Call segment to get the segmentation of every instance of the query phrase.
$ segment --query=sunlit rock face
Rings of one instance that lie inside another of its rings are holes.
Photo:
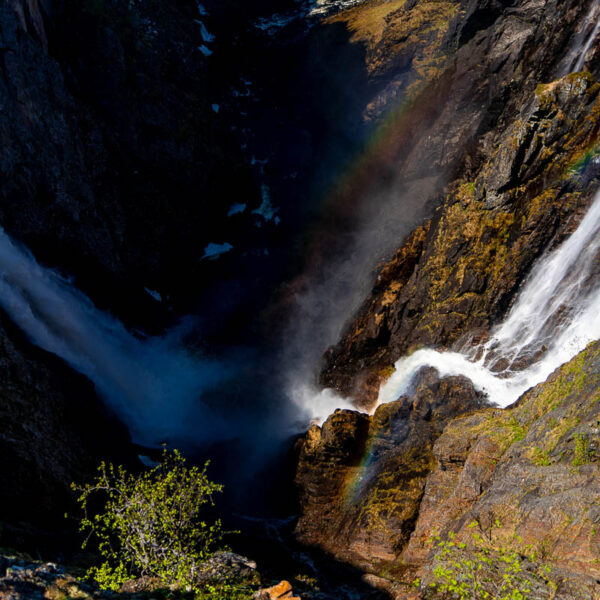
[[[485,399],[475,392],[466,377],[437,379],[433,370],[422,372],[413,394],[379,407],[372,417],[349,411],[338,411],[320,428],[313,426],[302,441],[296,481],[300,489],[302,515],[295,530],[300,540],[384,578],[374,580],[402,598],[409,597],[413,579],[422,576],[425,587],[431,580],[432,536],[457,532],[459,541],[473,535],[468,525],[476,521],[483,532],[493,531],[498,540],[513,540],[514,548],[537,547],[555,576],[564,580],[559,586],[557,598],[571,598],[574,589],[593,590],[598,573],[597,510],[600,447],[598,439],[600,413],[597,398],[600,387],[600,346],[596,342],[554,373],[546,382],[530,390],[511,408],[504,410],[486,406]]]
[[[420,571],[431,579],[429,541],[434,531],[461,531],[475,518],[488,524],[506,517],[505,534],[518,536],[520,527],[532,544],[555,549],[559,567],[578,585],[593,585],[588,568],[597,550],[585,522],[596,488],[597,346],[577,354],[595,338],[598,265],[595,225],[576,253],[586,264],[571,267],[555,288],[551,280],[568,262],[569,249],[587,228],[586,215],[594,217],[600,174],[597,157],[599,105],[597,42],[589,15],[596,3],[544,3],[546,14],[539,13],[540,3],[512,2],[510,11],[496,2],[486,14],[481,3],[468,2],[452,22],[442,46],[451,58],[430,88],[422,88],[405,114],[415,117],[386,148],[385,157],[403,178],[419,180],[431,168],[444,171],[445,189],[438,189],[440,206],[431,219],[400,241],[396,254],[382,266],[373,288],[337,343],[326,353],[321,385],[361,408],[373,411],[404,359],[453,351],[465,366],[459,379],[483,403],[468,379],[469,366],[481,358],[495,381],[527,373],[553,354],[553,342],[583,315],[591,337],[577,334],[554,366],[513,395],[493,396],[501,407],[520,400],[506,412],[484,407],[464,394],[455,413],[439,419],[440,426],[404,439],[402,432],[417,422],[430,424],[429,408],[420,414],[414,388],[403,389],[410,401],[387,396],[368,422],[373,444],[361,441],[340,460],[335,440],[324,442],[318,429],[312,428],[301,452],[298,475],[304,512],[297,529],[300,538],[382,576],[408,584]],[[327,500],[313,501],[306,492],[320,468],[328,482]],[[426,3],[408,2],[386,20],[402,40],[402,18]],[[347,440],[347,413],[338,411],[324,427]],[[572,502],[573,507],[554,535],[540,524]],[[579,52],[588,71],[565,74],[565,65]],[[395,414],[389,441],[378,440],[377,426]],[[524,301],[536,297],[528,317],[521,320],[520,292]],[[354,457],[360,450],[374,459],[368,470]],[[360,493],[348,494],[347,481],[360,481]],[[546,312],[545,289],[559,308]],[[543,268],[553,256],[559,257],[545,278]],[[360,9],[345,22],[358,28]],[[427,94],[433,89],[444,102],[436,105]],[[415,126],[426,104],[431,113]],[[578,485],[583,485],[582,498],[575,498]],[[540,384],[562,362],[568,363]],[[431,392],[442,403],[443,390]],[[568,598],[571,591],[564,588],[558,596]],[[579,470],[572,476],[566,472],[575,465]],[[375,60],[376,44],[367,56]]]
[[[348,325],[342,340],[326,353],[327,365],[322,374],[322,383],[347,395],[354,395],[365,404],[372,402],[389,368],[401,357],[421,346],[463,348],[466,339],[483,335],[507,313],[521,284],[540,255],[551,245],[557,245],[573,232],[592,202],[597,187],[598,165],[584,158],[597,141],[598,83],[589,74],[573,74],[533,90],[518,113],[504,115],[512,124],[480,139],[480,166],[474,170],[472,163],[465,164],[462,178],[449,185],[443,206],[427,225],[427,236],[417,230],[408,238],[399,253],[382,269],[378,282],[356,317]],[[592,286],[595,279],[591,276],[583,285]],[[363,382],[370,380],[372,384],[365,389]],[[416,247],[415,240],[425,240]]]
[[[432,445],[452,417],[486,405],[482,396],[476,393],[468,380],[460,377],[439,380],[433,370],[426,370],[421,373],[413,393],[378,408],[372,417],[352,411],[337,411],[320,427],[312,426],[302,443],[296,481],[300,491],[302,515],[295,531],[301,541],[316,546],[361,566],[393,560],[401,547],[407,542],[417,516],[426,478],[434,463]]]
[[[524,545],[540,549],[556,574],[561,573],[566,583],[558,588],[558,597],[570,598],[576,588],[591,590],[597,586],[599,541],[596,532],[599,518],[597,504],[600,481],[598,427],[599,412],[598,399],[600,364],[600,345],[595,343],[557,371],[545,382],[525,394],[514,407],[505,411],[487,410],[453,421],[433,447],[436,465],[427,481],[418,519],[409,542],[401,554],[403,562],[422,565],[430,553],[427,541],[433,530],[443,534],[452,531],[466,538],[468,524],[476,520],[484,530],[489,530],[497,519],[501,526],[497,536],[518,534]]]

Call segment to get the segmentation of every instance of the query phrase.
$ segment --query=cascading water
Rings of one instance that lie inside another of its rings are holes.
[[[395,372],[380,389],[377,405],[395,400],[408,391],[418,371],[427,366],[436,368],[441,376],[466,375],[478,390],[486,392],[491,402],[504,407],[512,403],[529,388],[542,382],[557,368],[570,360],[591,342],[600,338],[600,281],[593,281],[598,274],[593,272],[600,253],[600,191],[586,216],[575,233],[558,249],[540,262],[525,285],[508,317],[492,334],[491,338],[483,345],[458,347],[456,351],[440,352],[433,349],[422,349],[395,362]],[[579,33],[574,38],[571,51],[562,62],[562,76],[579,71],[585,66],[587,55],[600,33],[600,0],[593,0]],[[309,386],[299,386],[293,398],[313,420],[320,421],[339,408],[349,408],[353,401],[328,389],[317,391]]]
[[[135,441],[150,446],[175,437],[179,443],[201,439],[208,441],[223,438],[227,431],[223,419],[201,401],[201,394],[216,387],[226,377],[223,365],[197,357],[184,350],[182,344],[183,326],[162,337],[140,339],[129,333],[121,323],[113,317],[96,309],[90,301],[56,273],[40,266],[30,254],[16,246],[0,228],[0,305],[36,345],[59,356],[93,381],[98,391],[113,411],[128,425]]]
[[[565,66],[562,72],[563,76],[573,72],[577,72],[581,71],[585,64],[587,54],[595,40],[600,32],[600,0],[594,0],[584,21],[581,34],[576,38],[576,42],[565,60]]]
[[[440,352],[430,349],[421,350],[395,363],[396,371],[380,390],[378,404],[393,401],[408,391],[414,376],[422,367],[429,366],[436,368],[441,376],[466,375],[477,389],[486,392],[491,402],[503,407],[511,404],[527,389],[542,382],[557,368],[571,359],[591,342],[600,338],[600,282],[594,280],[594,271],[600,252],[600,194],[598,192],[591,207],[576,231],[557,249],[541,260],[524,286],[506,320],[493,332],[491,337],[485,344],[459,352]]]

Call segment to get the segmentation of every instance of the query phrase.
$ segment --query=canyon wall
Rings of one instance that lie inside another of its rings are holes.
[[[378,42],[360,33],[361,9],[366,20],[371,4],[334,17],[354,27],[360,42],[368,44],[367,60],[374,75],[390,61],[403,61],[408,72],[423,58],[408,41],[418,39],[419,26],[436,54],[438,70],[429,83],[410,72],[402,79],[414,97],[398,120],[385,150],[384,165],[413,193],[427,195],[424,185],[413,185],[436,173],[440,178],[431,192],[432,215],[399,242],[397,252],[380,266],[373,289],[346,327],[339,342],[327,351],[319,381],[373,415],[337,410],[321,427],[313,426],[301,443],[297,475],[302,509],[296,532],[300,540],[371,572],[373,583],[398,598],[426,597],[427,585],[434,579],[435,535],[469,543],[472,522],[492,540],[508,539],[513,548],[535,548],[539,562],[551,563],[554,591],[536,589],[536,597],[595,598],[598,556],[596,539],[598,347],[595,343],[504,411],[490,406],[465,378],[435,378],[435,370],[422,371],[407,393],[389,404],[376,405],[380,387],[394,372],[396,361],[421,348],[475,350],[509,311],[521,287],[541,256],[560,245],[579,225],[600,185],[597,152],[600,124],[597,43],[588,44],[580,72],[568,73],[593,28],[594,3],[514,2],[465,2],[451,7],[439,2],[427,15],[436,23],[418,17],[428,4],[407,2],[387,16]],[[577,294],[593,288],[598,277],[597,256],[591,273]],[[421,590],[410,586],[419,576]],[[380,169],[381,154],[373,159]]]

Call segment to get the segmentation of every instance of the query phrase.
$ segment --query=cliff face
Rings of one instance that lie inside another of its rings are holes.
[[[391,123],[385,154],[375,154],[368,166],[390,173],[399,182],[398,202],[410,192],[437,204],[434,214],[398,244],[400,249],[381,267],[372,291],[346,327],[340,341],[326,353],[320,383],[355,399],[359,407],[373,409],[380,386],[394,371],[395,361],[421,347],[464,348],[481,341],[506,313],[537,258],[566,239],[578,226],[598,187],[600,173],[596,158],[600,126],[597,48],[585,56],[585,71],[564,76],[576,46],[587,33],[585,17],[593,3],[493,2],[439,3],[420,21],[417,13],[429,3],[408,2],[385,14],[384,26],[364,32],[376,3],[337,15],[368,48],[367,59],[373,76],[402,60],[407,72],[398,78],[410,99],[401,117]],[[374,573],[373,581],[400,599],[424,593],[433,576],[435,551],[431,538],[455,533],[468,544],[472,522],[493,539],[511,539],[514,548],[535,547],[540,565],[546,558],[552,565],[557,597],[594,597],[597,561],[595,498],[597,492],[598,348],[596,343],[505,411],[491,408],[476,410],[482,401],[466,381],[443,380],[430,387],[423,412],[423,374],[409,396],[378,407],[373,417],[344,412],[334,413],[321,428],[313,427],[303,441],[297,475],[303,511],[296,530],[301,539]],[[438,69],[429,83],[418,71],[426,38],[432,47]],[[421,592],[408,590],[416,576],[423,578]],[[437,179],[432,187],[424,184],[429,177]],[[551,592],[536,590],[542,598]]]
[[[172,290],[175,306],[198,294],[197,285],[189,286],[206,247],[225,220],[228,206],[214,198],[252,193],[253,184],[224,126],[212,117],[206,58],[197,48],[202,40],[196,3],[56,2],[52,0],[10,0],[0,5],[0,223],[10,235],[26,244],[44,263],[65,270],[104,309],[107,305],[130,323],[157,330],[170,318],[166,309],[145,292],[143,288]],[[127,463],[133,461],[127,433],[103,408],[92,385],[57,358],[35,349],[3,315],[0,327],[0,386],[2,395],[0,445],[0,503],[2,507],[2,544],[42,548],[65,542],[61,534],[72,530],[63,513],[71,510],[70,482],[87,480],[103,458]]]
[[[202,31],[194,19],[199,16],[196,2],[173,3],[69,2],[11,0],[2,4],[0,19],[2,55],[0,134],[3,149],[0,170],[1,219],[4,228],[49,264],[58,266],[76,276],[78,285],[102,304],[145,327],[160,314],[144,287],[172,294],[175,306],[199,295],[189,281],[195,277],[207,243],[220,240],[229,206],[221,198],[259,198],[258,192],[225,125],[215,117],[211,104],[207,58],[198,48],[204,43]]]
[[[454,531],[464,536],[468,525],[475,520],[489,529],[497,518],[502,526],[498,534],[518,533],[524,546],[530,544],[539,548],[542,558],[553,562],[557,571],[565,570],[592,578],[598,578],[598,554],[600,550],[597,537],[600,448],[598,434],[598,391],[600,384],[600,345],[595,343],[552,375],[546,382],[530,390],[512,407],[504,411],[488,410],[454,420],[434,445],[436,465],[427,482],[418,522],[402,557],[408,564],[422,561],[431,553],[426,541],[433,530],[443,533]]]
[[[320,383],[352,396],[365,405],[372,402],[386,371],[400,357],[421,345],[449,347],[470,331],[485,330],[505,313],[520,283],[547,244],[556,243],[573,230],[597,186],[595,164],[582,175],[576,165],[586,164],[598,138],[598,83],[590,73],[556,78],[562,57],[569,53],[564,31],[574,32],[585,7],[544,4],[543,10],[524,1],[483,30],[473,31],[463,11],[453,39],[470,41],[459,47],[441,78],[447,88],[434,87],[447,100],[441,113],[423,127],[409,153],[400,158],[398,177],[410,179],[423,172],[449,169],[441,204],[432,219],[410,236],[398,252],[381,270],[374,288],[336,346],[328,351]],[[551,33],[559,22],[564,33]],[[398,149],[409,141],[398,139]],[[419,99],[413,111],[421,111]]]
[[[413,395],[379,407],[372,418],[348,411],[337,411],[321,428],[312,427],[302,444],[297,479],[302,491],[303,513],[296,530],[301,540],[324,549],[376,575],[370,580],[399,599],[414,597],[412,582],[419,576],[423,593],[433,578],[436,552],[433,537],[457,534],[456,543],[471,540],[472,523],[492,541],[505,540],[508,548],[537,557],[525,568],[534,572],[543,564],[549,566],[556,598],[593,598],[597,590],[599,546],[598,540],[599,446],[598,434],[600,373],[600,345],[595,343],[508,409],[484,408],[466,380],[453,378],[432,384],[431,374],[426,374]],[[550,597],[550,587],[539,594],[541,598]]]
[[[485,402],[466,378],[456,377],[439,380],[433,370],[422,374],[413,395],[400,398],[397,402],[380,406],[372,417],[350,411],[338,411],[320,428],[315,425],[309,431],[301,446],[296,482],[301,490],[301,518],[295,531],[300,541],[313,544],[354,564],[372,569],[373,564],[392,560],[408,540],[417,517],[426,479],[434,461],[432,445],[452,418],[465,412],[484,406]]]

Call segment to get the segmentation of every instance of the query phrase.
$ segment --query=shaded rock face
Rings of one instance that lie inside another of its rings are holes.
[[[75,531],[75,523],[64,519],[65,512],[72,512],[74,501],[69,487],[72,481],[83,483],[93,475],[101,460],[111,460],[134,465],[136,460],[126,432],[116,419],[107,414],[90,383],[83,377],[74,373],[58,359],[33,347],[2,313],[0,318],[0,504],[2,511],[0,518],[0,545],[15,546],[64,551],[69,550],[68,533]]]
[[[487,410],[453,420],[434,445],[435,467],[428,477],[415,529],[399,557],[404,564],[420,565],[426,582],[430,577],[431,546],[428,542],[434,531],[444,536],[451,532],[457,532],[460,539],[469,539],[469,524],[476,521],[479,529],[500,539],[510,539],[515,549],[531,546],[537,551],[540,562],[547,562],[552,568],[551,579],[559,584],[556,598],[593,597],[598,591],[600,548],[598,537],[598,515],[600,441],[598,391],[600,387],[600,345],[596,342],[570,362],[555,372],[548,380],[529,391],[512,407],[504,411]],[[493,528],[497,520],[501,527]]]
[[[217,119],[211,109],[206,58],[197,48],[202,42],[196,2],[123,4],[119,2],[66,2],[10,0],[0,7],[0,36],[2,47],[0,135],[3,150],[0,165],[0,219],[7,232],[25,242],[45,263],[57,265],[75,275],[80,288],[121,314],[144,325],[161,315],[154,301],[143,292],[145,286],[173,296],[174,305],[198,296],[198,287],[188,284],[198,275],[199,263],[208,242],[220,242],[230,201],[242,198],[260,202],[260,196],[224,124]]]
[[[413,394],[379,407],[372,417],[351,411],[337,411],[321,427],[313,426],[301,443],[296,482],[299,488],[302,514],[296,528],[296,536],[304,543],[318,547],[359,566],[392,560],[407,541],[414,526],[426,479],[434,460],[432,452],[433,444],[451,418],[486,404],[465,378],[455,377],[439,380],[431,369],[421,373]]]

